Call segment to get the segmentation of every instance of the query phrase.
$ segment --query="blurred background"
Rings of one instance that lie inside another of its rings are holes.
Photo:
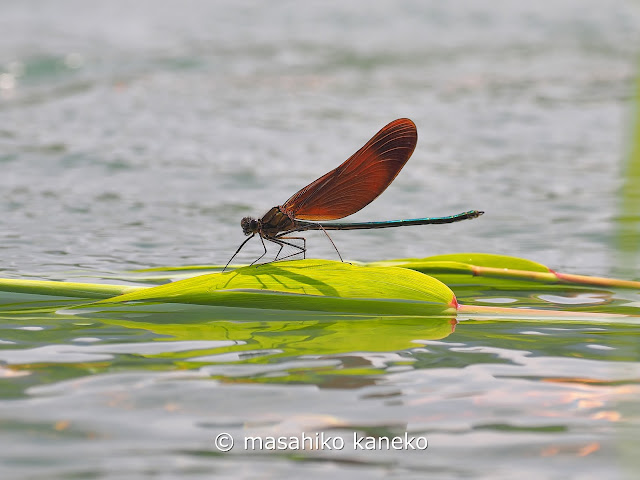
[[[352,1],[292,2],[223,1],[53,2],[33,0],[0,4],[0,241],[3,275],[65,278],[65,271],[108,272],[163,265],[224,264],[244,238],[238,222],[245,215],[259,216],[347,158],[385,124],[401,116],[415,120],[419,134],[418,148],[400,175],[379,199],[349,219],[365,221],[447,215],[471,209],[486,210],[484,218],[458,224],[360,232],[337,232],[333,237],[344,258],[365,261],[471,251],[521,256],[576,273],[637,276],[638,263],[614,265],[616,222],[632,117],[631,100],[640,36],[637,5],[628,1],[564,0],[528,3],[512,1]],[[309,257],[335,259],[335,251],[320,232],[308,234]],[[251,262],[263,249],[256,240],[239,255],[238,262]]]

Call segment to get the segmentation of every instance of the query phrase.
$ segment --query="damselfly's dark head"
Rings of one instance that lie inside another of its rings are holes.
[[[244,217],[241,221],[241,226],[244,234],[247,236],[257,233],[259,229],[259,224],[257,220],[251,217]]]

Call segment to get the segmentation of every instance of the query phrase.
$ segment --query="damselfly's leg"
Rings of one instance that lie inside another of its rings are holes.
[[[266,254],[266,247],[264,243],[265,238],[266,240],[276,244],[280,247],[276,256],[272,262],[266,262],[261,265],[265,265],[273,262],[278,261],[278,257],[283,249],[284,245],[290,246],[301,251],[299,251],[281,258],[280,261],[305,251],[305,248],[283,240],[281,240],[282,237],[264,237],[260,236],[261,240],[265,249],[265,252],[259,258],[254,261],[251,265],[255,264],[258,261]],[[284,237],[288,239],[300,239],[305,240],[301,237]]]
[[[267,254],[267,249],[263,239],[262,235],[260,235],[260,239],[262,243],[264,250],[263,254],[251,263],[250,266],[252,266],[256,263]]]
[[[247,242],[252,239],[255,235],[255,233],[253,234],[243,242],[230,259],[225,266],[222,271],[223,272],[224,272],[230,263],[240,251]],[[266,247],[265,249],[265,254],[266,252]]]
[[[344,261],[342,257],[335,244],[331,238],[328,234],[326,230],[321,226],[323,225],[319,225],[320,228],[325,234],[330,241],[337,253],[342,263]]]
[[[282,260],[301,253],[303,254],[303,258],[306,258],[306,239],[303,237],[278,236],[277,236],[275,238],[270,240],[280,245],[280,248],[274,260],[277,261],[282,249],[284,245],[287,245],[299,249],[300,251],[286,256],[281,259]],[[293,240],[303,240],[303,248],[290,242],[286,242],[282,239]]]

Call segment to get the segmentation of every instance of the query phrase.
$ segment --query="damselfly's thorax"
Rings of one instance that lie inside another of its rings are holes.
[[[291,218],[278,207],[277,206],[272,208],[258,221],[261,234],[266,237],[272,237],[282,232],[290,230],[295,227],[295,221]]]
[[[241,221],[241,226],[244,234],[247,236],[257,233],[264,237],[272,237],[278,234],[278,233],[290,230],[295,227],[295,221],[289,217],[286,213],[282,212],[279,207],[273,207],[260,219],[255,219],[251,217],[244,217]]]

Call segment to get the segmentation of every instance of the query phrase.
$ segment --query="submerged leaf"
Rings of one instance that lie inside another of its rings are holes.
[[[139,319],[131,320],[129,316],[140,312],[140,305],[123,304],[108,311],[108,320],[97,313],[90,313],[84,318],[98,318],[112,325],[118,325],[133,329],[143,329],[174,341],[196,341],[204,339],[230,340],[230,346],[219,348],[219,353],[261,350],[271,352],[269,356],[312,355],[331,355],[353,352],[401,350],[415,346],[415,340],[432,340],[446,338],[455,330],[456,322],[455,318],[433,317],[426,323],[423,316],[403,316],[349,315],[329,314],[322,312],[279,311],[275,314],[260,312],[260,319],[256,320],[256,311],[251,315],[245,310],[243,320],[218,318],[215,306],[180,305],[179,315],[165,304],[149,312],[154,322]]]

